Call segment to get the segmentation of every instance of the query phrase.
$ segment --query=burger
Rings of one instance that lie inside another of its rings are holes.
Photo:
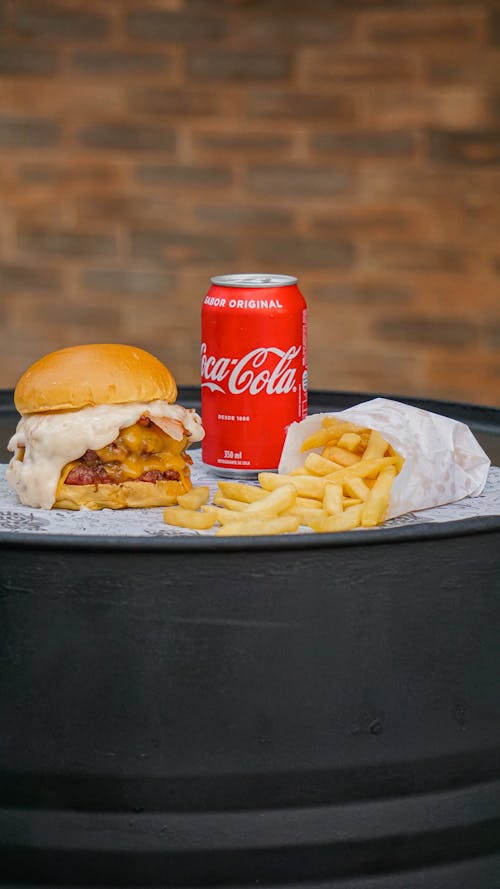
[[[178,495],[191,489],[190,470],[191,459],[185,451],[189,444],[202,440],[204,434],[200,418],[195,411],[176,404],[177,385],[169,369],[155,357],[142,349],[120,344],[89,344],[61,349],[42,357],[22,375],[15,389],[14,401],[21,418],[8,446],[14,453],[7,470],[7,479],[23,504],[40,508],[87,509],[164,506],[175,503]]]

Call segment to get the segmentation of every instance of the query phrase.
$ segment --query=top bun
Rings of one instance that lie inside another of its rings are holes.
[[[15,389],[14,398],[17,410],[22,414],[71,410],[102,404],[122,404],[163,400],[173,404],[177,396],[177,386],[172,374],[156,357],[139,348],[118,344],[89,344],[65,348],[51,353],[38,360],[22,375]]]

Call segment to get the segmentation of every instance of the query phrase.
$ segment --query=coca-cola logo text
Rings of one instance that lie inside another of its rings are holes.
[[[218,357],[207,354],[207,345],[203,343],[201,349],[201,366],[202,388],[206,387],[212,391],[238,395],[244,393],[256,395],[264,391],[269,395],[285,394],[293,391],[296,386],[297,367],[290,367],[302,350],[301,346],[291,346],[287,351],[274,347],[259,347],[250,351],[240,358]]]

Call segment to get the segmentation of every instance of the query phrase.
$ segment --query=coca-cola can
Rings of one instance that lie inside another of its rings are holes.
[[[254,476],[260,471],[277,470],[287,430],[291,423],[302,420],[307,415],[307,306],[294,277],[274,274],[234,274],[214,277],[202,306],[201,385],[201,409],[205,435],[202,445],[202,460],[218,474],[231,477]]]

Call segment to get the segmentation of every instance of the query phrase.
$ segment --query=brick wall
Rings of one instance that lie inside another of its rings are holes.
[[[151,349],[168,362],[181,384],[199,381],[199,311],[210,274],[254,270],[297,274],[310,307],[310,377],[312,387],[407,394],[500,404],[500,1],[492,0],[109,0],[3,0],[0,7],[0,386],[13,386],[21,370],[46,351],[84,341],[126,341]]]

